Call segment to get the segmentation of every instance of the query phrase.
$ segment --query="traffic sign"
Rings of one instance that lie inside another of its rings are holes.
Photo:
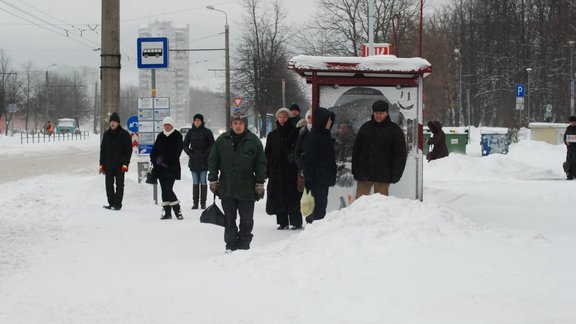
[[[237,97],[235,98],[234,99],[234,100],[236,108],[240,108],[241,105],[243,101],[243,98],[241,97]]]
[[[128,130],[134,133],[137,133],[138,131],[138,116],[136,115],[132,115],[134,116],[130,116],[127,121],[127,126]]]
[[[150,37],[146,38],[137,38],[137,46],[138,68],[168,68],[168,59],[169,55],[168,50],[168,38],[164,37]]]
[[[524,97],[525,91],[524,85],[522,84],[516,84],[516,97]]]

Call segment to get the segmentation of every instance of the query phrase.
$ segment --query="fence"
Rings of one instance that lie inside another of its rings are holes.
[[[40,132],[35,134],[27,133],[20,133],[21,139],[21,144],[51,142],[69,141],[78,140],[86,140],[89,136],[89,131],[79,131],[81,132],[69,133],[55,133],[50,135],[46,133]]]

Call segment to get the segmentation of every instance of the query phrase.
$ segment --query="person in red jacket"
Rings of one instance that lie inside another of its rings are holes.
[[[49,137],[53,134],[54,130],[53,126],[50,121],[47,121],[47,123],[46,130]]]

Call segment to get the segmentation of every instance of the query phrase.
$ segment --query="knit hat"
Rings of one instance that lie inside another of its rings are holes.
[[[115,122],[120,123],[120,119],[118,113],[114,112],[110,115],[109,120],[109,122],[113,121],[117,121]]]
[[[296,111],[300,112],[300,108],[298,104],[294,103],[291,104],[293,105],[291,105],[289,110],[291,111],[294,110],[298,110]]]
[[[377,100],[379,101],[374,102],[372,106],[372,110],[375,112],[388,112],[389,108],[389,104],[386,102],[382,100]]]
[[[193,120],[199,119],[203,122],[202,123],[204,122],[204,118],[203,115],[198,113],[199,114],[195,114],[193,118]]]
[[[168,116],[163,119],[162,125],[169,124],[173,127],[175,127],[173,118],[169,116]]]
[[[243,111],[239,110],[235,110],[232,114],[231,119],[231,121],[235,120],[239,120],[243,121],[246,125],[248,125],[248,121],[247,116]]]
[[[570,121],[568,122],[571,122],[576,121],[576,116],[570,116],[568,120]]]
[[[278,110],[275,115],[276,119],[278,119],[279,115],[282,113],[286,113],[289,118],[290,116],[290,110],[289,110],[286,108],[282,108],[278,109]]]

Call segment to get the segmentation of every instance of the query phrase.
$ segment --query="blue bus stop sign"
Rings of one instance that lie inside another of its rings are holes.
[[[127,121],[127,127],[129,131],[133,133],[137,133],[138,131],[138,116],[136,115],[132,115],[134,116],[130,116]]]
[[[525,91],[524,85],[522,84],[516,84],[516,97],[524,97]]]

